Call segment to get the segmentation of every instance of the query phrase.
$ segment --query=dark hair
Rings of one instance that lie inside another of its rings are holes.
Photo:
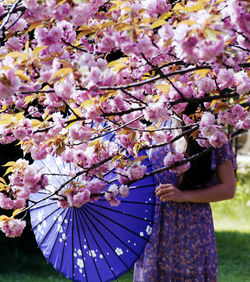
[[[209,152],[203,154],[198,158],[190,162],[191,165],[189,170],[183,173],[180,178],[178,188],[182,190],[191,190],[199,187],[207,183],[214,173],[211,169],[211,151],[207,151]],[[187,147],[186,152],[187,156],[192,156],[196,154],[201,153],[205,148],[200,146],[191,134],[186,136],[187,143]],[[194,113],[199,108],[203,110],[203,105],[189,104],[186,108],[183,114],[189,115]]]
[[[211,168],[211,151],[209,151],[203,154],[198,158],[190,162],[191,165],[189,170],[183,173],[180,178],[178,188],[182,190],[191,190],[199,187],[206,184],[212,176],[214,172]],[[193,138],[192,136],[189,136],[187,142],[187,148],[186,152],[187,156],[191,156],[202,152],[205,148],[201,147]]]

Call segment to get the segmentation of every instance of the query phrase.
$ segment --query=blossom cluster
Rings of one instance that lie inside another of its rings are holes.
[[[15,163],[10,165],[10,168],[12,168],[12,173],[9,177],[9,184],[5,190],[6,191],[0,192],[0,208],[5,209],[20,209],[26,207],[26,200],[28,200],[31,193],[35,193],[41,189],[43,189],[47,186],[48,182],[48,178],[44,175],[38,172],[33,165],[29,165],[28,162],[22,159],[18,159]]]
[[[118,196],[121,196],[123,198],[127,197],[129,194],[129,188],[125,185],[121,185],[119,188],[116,184],[112,184],[105,193],[105,197],[108,202],[109,202],[111,206],[118,206],[120,204],[120,200],[116,197]]]
[[[26,222],[23,220],[12,218],[10,219],[5,219],[0,222],[0,230],[5,233],[6,236],[8,237],[12,237],[12,238],[16,237],[20,237],[26,225]]]
[[[127,185],[120,185],[112,184],[107,190],[106,188],[107,185],[103,180],[94,179],[93,180],[86,182],[81,183],[80,185],[73,181],[67,185],[65,189],[61,190],[58,194],[58,205],[62,208],[74,207],[78,208],[82,207],[85,203],[92,202],[99,200],[101,196],[105,195],[105,199],[109,202],[111,206],[117,206],[120,204],[120,200],[116,197],[119,196],[123,198],[129,196],[129,189]]]
[[[164,165],[168,167],[173,165],[178,162],[183,161],[185,158],[183,153],[175,152],[169,152],[165,158],[164,159]],[[190,167],[190,162],[186,162],[182,164],[175,167],[169,169],[169,171],[174,172],[179,174],[184,172],[188,170]]]

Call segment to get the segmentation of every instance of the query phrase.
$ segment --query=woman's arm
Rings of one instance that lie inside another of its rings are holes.
[[[155,192],[157,197],[160,197],[160,200],[164,202],[166,201],[185,202],[207,203],[212,202],[220,201],[233,198],[235,192],[235,188],[236,184],[235,175],[232,163],[232,161],[228,159],[224,163],[217,167],[216,172],[219,182],[219,184],[211,186],[206,188],[194,190],[188,190],[182,191],[177,188],[171,184],[161,184],[157,187]]]

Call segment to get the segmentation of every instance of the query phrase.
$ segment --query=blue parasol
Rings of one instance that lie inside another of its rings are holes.
[[[34,162],[44,174],[49,175],[49,185],[46,189],[30,196],[30,204],[37,202],[30,210],[31,222],[32,226],[38,245],[49,263],[53,265],[55,269],[73,281],[110,281],[116,279],[130,269],[139,257],[148,241],[152,228],[154,214],[155,202],[154,189],[155,191],[155,181],[153,176],[136,182],[130,187],[130,192],[129,196],[121,200],[121,204],[116,207],[110,206],[103,196],[97,202],[88,202],[79,208],[71,207],[64,209],[58,206],[55,196],[49,196],[51,192],[58,188],[71,177],[63,172],[68,169],[75,170],[68,163],[64,163],[59,157],[55,158],[50,156],[43,160]],[[117,176],[114,172],[110,172],[104,177],[110,182],[117,183]],[[148,158],[143,161],[147,168],[147,172],[151,172],[151,166]]]

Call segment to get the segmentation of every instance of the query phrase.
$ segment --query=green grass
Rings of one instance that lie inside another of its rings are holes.
[[[218,251],[219,267],[219,281],[224,282],[250,282],[250,234],[248,233],[233,232],[227,231],[222,231],[220,232],[216,232],[217,246]]]
[[[237,184],[237,188],[235,196],[232,200],[214,203],[212,204],[214,223],[216,231],[235,231],[244,232],[250,234],[250,173],[246,175],[239,175],[239,180]]]
[[[237,184],[237,190],[234,199],[227,201],[220,202],[212,204],[213,213],[218,253],[219,265],[219,282],[250,282],[250,175],[249,173],[245,175],[239,175],[239,180]]]
[[[212,204],[216,234],[219,263],[219,282],[250,282],[250,192],[250,174],[240,177],[235,198],[231,200]],[[0,282],[45,282],[50,281],[57,282],[70,281],[55,271],[51,265],[47,264],[40,251],[35,246],[34,242],[27,246],[27,242],[19,239],[19,245],[24,245],[22,248],[18,247],[13,243],[15,240],[10,241],[2,237],[0,240]],[[122,276],[119,280],[121,282],[131,282],[133,279],[132,271]]]

